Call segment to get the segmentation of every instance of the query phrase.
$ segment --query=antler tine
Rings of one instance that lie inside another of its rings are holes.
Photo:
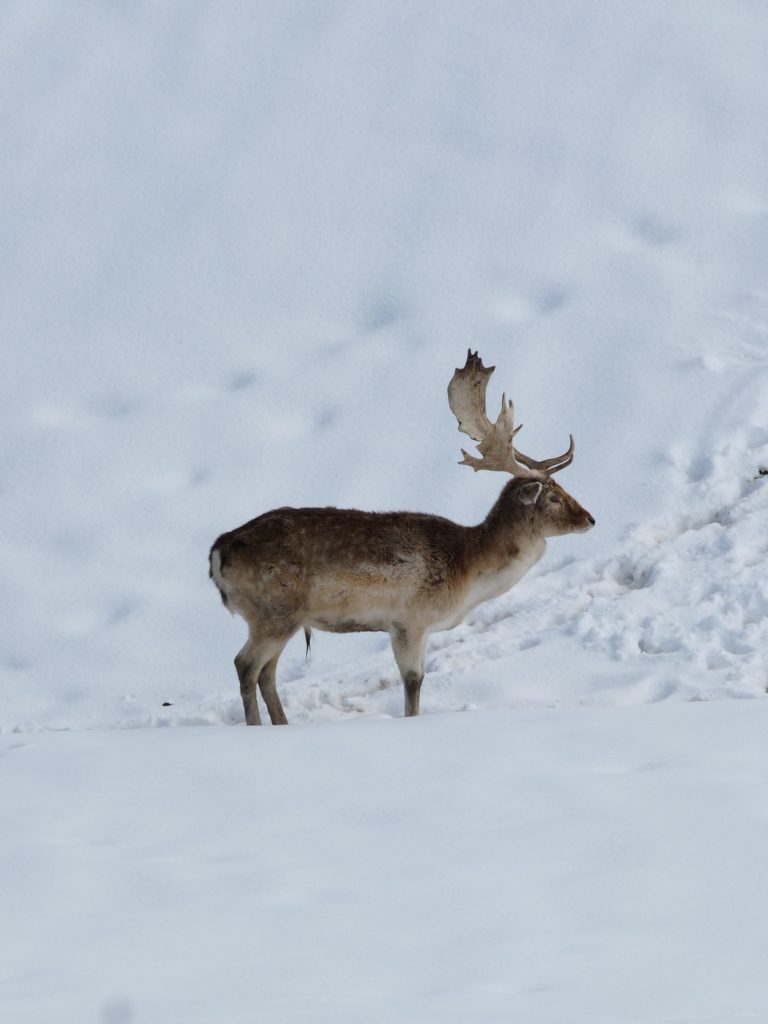
[[[474,471],[483,470],[494,470],[506,472],[517,477],[545,480],[546,474],[534,467],[528,467],[516,458],[516,451],[513,444],[513,438],[522,429],[522,425],[514,426],[514,404],[503,395],[500,413],[495,423],[489,426],[488,430],[477,446],[481,458],[470,455],[462,449],[463,458],[459,464],[471,466]]]
[[[469,454],[463,448],[461,464],[470,466],[476,471],[481,469],[503,471],[518,477],[545,480],[571,463],[574,452],[574,441],[571,435],[569,449],[559,456],[539,461],[526,456],[514,447],[513,440],[523,425],[514,426],[514,403],[502,396],[501,410],[495,423],[491,423],[486,413],[486,393],[488,380],[496,367],[484,367],[478,353],[468,349],[465,367],[456,369],[448,387],[449,406],[458,420],[459,429],[477,442],[480,458]]]
[[[515,454],[517,460],[523,463],[527,468],[539,470],[550,476],[571,464],[574,456],[575,446],[573,435],[569,435],[569,447],[567,451],[558,456],[544,460],[535,460],[530,457],[525,455],[516,449]]]

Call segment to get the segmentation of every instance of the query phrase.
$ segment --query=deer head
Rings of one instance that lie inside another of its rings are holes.
[[[523,425],[514,426],[514,403],[502,394],[501,411],[493,424],[486,413],[486,389],[495,367],[485,368],[478,354],[468,350],[465,367],[456,369],[448,387],[449,406],[458,420],[458,429],[476,441],[480,458],[469,454],[463,449],[460,464],[471,466],[474,471],[489,470],[505,472],[515,477],[515,486],[506,488],[502,497],[513,499],[518,505],[529,508],[531,517],[537,521],[543,535],[548,536],[588,530],[594,525],[595,519],[558,484],[552,480],[553,474],[568,466],[573,461],[575,446],[572,434],[568,449],[560,455],[545,460],[535,460],[515,447],[514,440]]]

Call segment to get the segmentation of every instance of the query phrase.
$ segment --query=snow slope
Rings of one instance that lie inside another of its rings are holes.
[[[279,503],[418,508],[473,522],[484,516],[500,484],[457,467],[458,437],[445,401],[445,385],[469,342],[499,367],[494,386],[514,393],[532,452],[561,450],[569,430],[577,436],[578,458],[564,481],[598,518],[599,532],[557,545],[548,568],[566,556],[590,560],[599,582],[624,584],[686,541],[672,538],[720,511],[741,519],[741,498],[766,460],[766,249],[764,11],[749,3],[619,9],[609,4],[486,5],[480,18],[455,5],[167,5],[142,11],[46,4],[5,7],[2,112],[10,127],[0,179],[8,252],[3,280],[3,551],[2,728],[152,721],[166,700],[193,717],[230,721],[231,659],[243,632],[216,618],[215,597],[205,578],[205,552],[216,534]],[[680,623],[674,638],[648,638],[653,660],[634,640],[646,616],[664,615],[670,595],[652,589],[621,604],[640,617],[625,643],[623,622],[597,624],[595,658],[611,672],[619,650],[643,673],[701,650],[697,623]],[[681,560],[700,579],[714,561],[726,591],[739,566],[705,533]],[[314,665],[323,672],[381,646],[376,640],[337,644],[322,638]],[[709,666],[700,689],[719,692],[723,666]],[[282,674],[304,678],[299,646]],[[312,695],[295,686],[293,701],[313,712]],[[536,622],[539,630],[561,626],[559,612]]]
[[[766,909],[755,885],[765,838],[755,787],[765,776],[758,738],[768,677],[768,474],[768,10],[753,0],[627,4],[600,2],[296,2],[97,5],[39,0],[0,8],[0,218],[0,560],[0,806],[12,826],[1,845],[9,946],[0,962],[0,1011],[8,1000],[15,1020],[146,1020],[315,1019],[689,1021],[766,1015],[758,915]],[[245,630],[225,613],[207,577],[207,550],[216,535],[277,504],[419,509],[474,523],[486,514],[502,481],[458,466],[460,441],[444,390],[470,345],[497,367],[489,398],[512,394],[533,456],[562,450],[573,432],[577,456],[561,481],[598,519],[590,535],[554,540],[544,561],[508,595],[478,609],[459,629],[432,638],[419,722],[396,722],[403,695],[386,636],[316,636],[309,662],[298,639],[284,653],[277,679],[294,730],[152,729],[156,726],[239,726],[243,716],[231,661]],[[591,772],[625,745],[633,752],[607,797],[605,820],[577,860],[555,825],[588,829],[597,796]],[[607,926],[589,907],[588,853],[612,885],[650,893],[647,916],[621,902]],[[272,987],[250,986],[239,950],[272,898],[264,929],[282,936],[264,967]],[[415,881],[394,901],[398,852],[417,840],[418,807],[440,813]],[[532,794],[507,810],[553,829],[497,831],[495,809],[521,785]],[[270,866],[263,892],[238,904],[233,880],[258,873],[256,848]],[[520,995],[542,985],[537,949],[564,987],[533,1005]],[[689,865],[690,887],[672,917],[663,915],[669,856],[675,892]],[[360,857],[335,860],[332,837],[312,866],[322,820]],[[492,844],[466,845],[471,795],[483,794],[476,827]],[[153,913],[155,896],[178,873],[166,924]],[[450,935],[444,968],[427,969],[429,948]],[[666,836],[680,818],[679,844],[653,841],[640,857],[638,836]],[[528,893],[523,909],[500,865],[508,861]],[[414,963],[401,939],[413,920],[420,922]],[[546,914],[551,900],[574,907],[568,925]],[[482,972],[510,942],[522,957]],[[465,924],[478,958],[468,964],[459,936]],[[455,847],[463,855],[440,875],[440,854]],[[203,925],[230,936],[217,954]],[[189,898],[192,881],[204,888],[205,913]],[[101,989],[88,980],[91,961],[105,973]],[[257,763],[242,821],[242,788]],[[461,801],[450,794],[469,763]],[[738,931],[751,892],[754,919]],[[700,912],[728,925],[702,929]],[[440,909],[455,896],[455,922]]]

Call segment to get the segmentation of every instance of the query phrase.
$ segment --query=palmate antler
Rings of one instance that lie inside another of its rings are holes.
[[[500,414],[493,425],[486,414],[486,392],[488,380],[496,367],[484,367],[479,355],[468,350],[467,361],[462,369],[456,369],[448,388],[449,405],[458,421],[459,429],[476,441],[481,458],[470,455],[462,449],[463,460],[459,463],[469,465],[476,471],[483,469],[507,472],[514,476],[545,480],[572,462],[574,453],[574,440],[571,434],[569,449],[561,455],[538,462],[514,448],[513,439],[523,426],[514,427],[514,404],[503,395]]]

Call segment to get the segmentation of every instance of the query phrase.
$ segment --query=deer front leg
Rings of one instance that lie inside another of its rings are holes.
[[[419,714],[420,690],[425,672],[426,633],[397,625],[390,633],[394,656],[403,680],[405,693],[405,717],[415,716]]]

